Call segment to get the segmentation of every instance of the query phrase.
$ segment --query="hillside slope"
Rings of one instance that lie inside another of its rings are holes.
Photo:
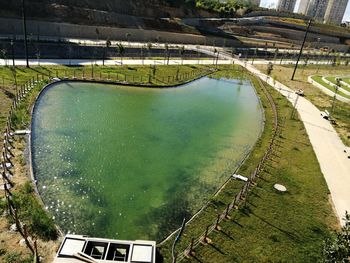
[[[86,24],[118,26],[118,20],[123,19],[131,19],[135,17],[147,17],[151,18],[170,17],[196,17],[217,16],[204,10],[199,10],[188,4],[186,0],[150,0],[146,1],[142,0],[105,0],[101,1],[89,0],[26,0],[26,11],[28,18],[32,19],[59,22],[68,22],[78,24]],[[0,0],[0,17],[17,18],[21,17],[21,0]]]

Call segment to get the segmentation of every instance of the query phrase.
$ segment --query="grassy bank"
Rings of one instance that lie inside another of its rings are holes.
[[[273,78],[293,89],[303,89],[306,97],[309,100],[322,111],[326,109],[331,112],[332,104],[332,97],[327,95],[307,81],[308,76],[315,75],[325,76],[334,75],[345,75],[350,73],[350,69],[349,66],[330,66],[318,65],[300,66],[296,73],[294,81],[290,80],[294,68],[291,66],[283,66],[275,65],[271,75]],[[342,102],[337,100],[335,106],[333,117],[336,121],[336,125],[334,126],[344,143],[350,147],[350,104]],[[257,68],[264,72],[266,72],[267,65],[256,65]]]
[[[289,102],[269,87],[268,89],[277,105],[280,120],[283,124],[282,132],[278,139],[278,147],[274,152],[274,154],[257,185],[251,192],[246,205],[231,214],[231,219],[221,222],[221,231],[214,232],[208,236],[212,241],[212,245],[200,245],[195,248],[195,256],[184,261],[187,262],[215,262],[317,262],[320,258],[323,239],[330,235],[330,229],[336,226],[337,222],[329,201],[329,192],[303,125],[299,120],[290,119],[292,108]],[[216,217],[218,213],[225,209],[225,205],[236,191],[240,183],[236,181],[232,181],[211,204],[200,217],[194,220],[185,231],[176,251],[180,252],[189,245],[192,237],[196,237]],[[240,174],[248,176],[260,160],[270,141],[272,129],[272,113],[271,108],[261,88],[253,77],[253,82],[261,99],[265,111],[266,119],[265,130],[249,158],[239,170]],[[167,262],[171,262],[170,249],[172,240],[161,248]],[[285,185],[289,191],[285,194],[279,194],[272,187],[276,182]],[[222,72],[216,74],[219,78]]]

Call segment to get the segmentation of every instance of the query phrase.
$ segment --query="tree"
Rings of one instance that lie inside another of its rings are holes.
[[[3,60],[4,60],[5,66],[7,66],[7,51],[5,49],[1,49],[0,51],[0,55]]]
[[[126,38],[128,42],[128,46],[130,46],[130,39],[131,35],[128,31],[126,34]]]
[[[148,42],[147,44],[148,56],[151,57],[151,55],[150,55],[153,45],[152,47],[152,43]]]
[[[273,65],[270,61],[267,68],[267,75],[270,76],[272,72],[273,68]]]
[[[322,253],[323,258],[323,262],[327,263],[340,262],[350,262],[350,215],[347,211],[343,219],[345,223],[340,232],[337,233],[332,237],[324,241]]]
[[[17,76],[16,67],[10,67],[11,72],[13,76],[15,88],[16,90],[16,95],[17,93]]]
[[[117,53],[119,54],[121,62],[121,65],[123,65],[123,56],[125,52],[125,50],[124,46],[120,43],[118,43],[117,46]]]
[[[169,47],[168,43],[166,43],[164,44],[165,50],[164,62],[165,61],[167,61],[167,65],[169,65]]]
[[[183,66],[183,56],[185,52],[185,48],[186,47],[182,46],[179,48],[179,52],[181,57],[181,63]]]
[[[108,49],[111,45],[111,41],[108,39],[107,38],[105,45],[103,53],[103,67],[105,64],[105,60],[106,56],[108,53]]]
[[[36,56],[38,64],[39,67],[40,65],[40,60],[41,54],[39,48],[37,48],[36,52]]]
[[[216,48],[215,47],[213,53],[214,51],[213,65],[214,65],[216,60],[216,56],[217,52],[218,52]]]

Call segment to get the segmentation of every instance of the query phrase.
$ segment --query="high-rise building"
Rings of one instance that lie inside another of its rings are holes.
[[[311,0],[308,5],[306,12],[306,15],[311,17],[315,19],[323,22],[326,11],[329,1],[330,0]]]
[[[341,23],[344,16],[345,11],[348,3],[348,0],[330,0],[324,16],[324,21],[328,23],[340,24]]]
[[[307,11],[307,10],[310,0],[304,0],[300,1],[299,7],[297,12],[301,14],[304,14],[305,15]]]
[[[244,1],[252,4],[252,5],[256,6],[260,6],[261,0],[246,0]]]
[[[286,11],[293,12],[295,7],[296,1],[297,0],[280,0],[278,1],[277,10],[282,11]]]

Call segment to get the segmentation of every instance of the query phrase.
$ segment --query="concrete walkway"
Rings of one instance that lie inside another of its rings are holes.
[[[59,65],[80,65],[91,66],[91,64],[98,65],[103,65],[102,60],[76,59],[40,59],[40,62],[36,59],[30,59],[28,63],[32,66],[36,66]],[[213,58],[208,59],[183,59],[185,60],[177,59],[169,59],[169,65],[215,65],[217,59]],[[145,60],[137,59],[131,59],[125,58],[122,62],[123,65],[167,65],[167,62],[163,59],[143,59]],[[116,59],[114,60],[105,60],[105,66],[116,66],[121,65],[121,59]],[[12,66],[12,60],[8,59],[0,59],[0,66],[4,66],[7,65]],[[15,66],[25,66],[27,62],[23,59],[15,59]],[[225,65],[232,64],[232,60],[219,59],[217,63],[221,65]]]
[[[328,185],[337,215],[340,221],[344,216],[346,211],[350,211],[350,158],[349,160],[344,152],[345,146],[339,137],[339,136],[331,124],[326,120],[321,117],[320,112],[312,103],[303,97],[299,97],[296,109],[300,115],[305,127],[311,143],[320,165],[321,170]],[[235,63],[243,66],[249,71],[263,80],[280,92],[283,95],[293,104],[295,103],[297,96],[294,91],[281,83],[270,78],[266,75],[262,73],[250,64],[235,60]]]

